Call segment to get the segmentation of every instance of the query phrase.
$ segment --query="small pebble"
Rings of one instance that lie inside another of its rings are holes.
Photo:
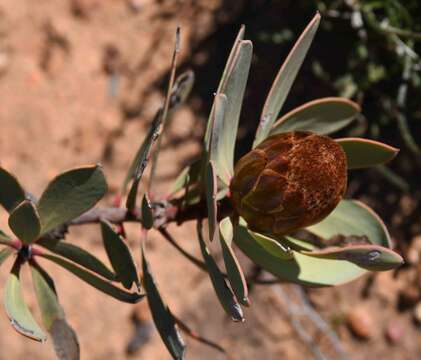
[[[353,334],[357,337],[361,339],[367,340],[373,337],[374,331],[373,322],[369,312],[362,308],[356,308],[349,311],[346,317],[347,322],[348,326]]]
[[[386,329],[385,334],[387,341],[392,345],[394,345],[400,342],[400,341],[404,335],[404,330],[402,326],[398,323],[394,322],[390,322],[392,323],[389,323]]]

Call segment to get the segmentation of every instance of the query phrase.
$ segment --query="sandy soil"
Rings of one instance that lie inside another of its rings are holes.
[[[16,174],[29,191],[39,194],[54,175],[70,167],[102,161],[111,191],[103,203],[110,203],[142,138],[148,123],[162,100],[162,91],[157,85],[168,71],[175,26],[182,24],[182,39],[202,39],[213,30],[215,13],[220,1],[141,1],[93,0],[18,2],[14,0],[0,0],[0,120],[0,164]],[[150,262],[163,295],[174,313],[201,334],[218,342],[230,352],[227,357],[186,337],[189,359],[309,359],[312,355],[291,327],[285,307],[275,287],[255,287],[251,295],[253,306],[245,312],[245,324],[232,323],[224,314],[217,301],[207,277],[182,258],[157,233],[152,233],[149,242]],[[367,284],[367,278],[336,289],[313,290],[309,295],[325,319],[335,325],[351,359],[416,359],[421,357],[419,330],[413,325],[410,312],[397,312],[398,295],[403,285],[392,278],[392,274],[380,274],[365,299],[361,295]],[[130,319],[134,308],[104,296],[54,265],[43,263],[53,276],[69,322],[78,333],[83,359],[127,359],[125,349],[133,334],[134,328]],[[178,171],[199,149],[198,142],[205,114],[197,114],[192,103],[201,99],[195,99],[177,112],[169,138],[164,139],[164,151],[161,157],[156,192],[165,194]],[[0,320],[0,360],[55,359],[49,341],[44,346],[15,334],[3,310]],[[372,322],[370,340],[360,341],[351,336],[344,323],[347,312],[356,306],[361,307]],[[67,239],[94,252],[97,256],[106,261],[96,225],[72,229]],[[153,332],[151,339],[132,357],[146,359],[170,359],[157,334]],[[178,228],[172,225],[170,231],[192,253],[199,254],[191,223]],[[383,332],[391,324],[404,330],[396,345],[388,345]],[[29,272],[25,271],[25,297],[38,319],[39,313],[31,291]],[[328,355],[335,356],[324,335],[310,329],[310,323],[307,328]],[[138,227],[130,226],[128,232],[134,254],[139,259]],[[10,259],[1,269],[0,284],[4,284],[11,264]],[[191,44],[182,41],[182,60],[191,56]],[[7,229],[5,214],[0,213],[0,229]],[[118,87],[114,88],[110,72],[118,73]],[[130,120],[123,120],[128,112],[137,115]],[[111,145],[104,159],[105,144],[108,140]],[[292,293],[293,287],[282,286],[283,291]],[[243,258],[246,269],[251,265]]]

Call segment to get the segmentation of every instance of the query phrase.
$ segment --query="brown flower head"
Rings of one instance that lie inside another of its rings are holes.
[[[230,186],[231,193],[234,205],[237,211],[247,222],[251,229],[280,235],[317,223],[326,217],[336,206],[341,199],[346,189],[347,177],[347,167],[345,154],[340,145],[328,137],[308,132],[299,131],[279,134],[271,136],[264,141],[260,145],[240,159],[235,166],[235,173]]]

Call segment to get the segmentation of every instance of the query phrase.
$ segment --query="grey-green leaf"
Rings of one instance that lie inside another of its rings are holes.
[[[43,254],[39,256],[41,256],[53,262],[67,270],[80,279],[84,281],[98,290],[120,301],[128,303],[136,303],[140,301],[144,296],[143,294],[133,293],[128,292],[117,287],[113,285],[108,281],[104,280],[64,259],[53,255]]]
[[[64,241],[52,242],[47,239],[42,239],[37,243],[50,251],[66,258],[89,270],[94,272],[99,275],[111,281],[115,280],[115,274],[108,269],[106,265],[93,255],[85,250],[73,244]]]
[[[228,186],[229,181],[233,174],[234,162],[234,153],[241,110],[252,58],[253,47],[251,41],[241,41],[238,47],[237,52],[233,60],[232,69],[228,75],[226,83],[221,91],[227,98],[227,102],[224,109],[222,125],[220,129],[217,157],[219,162],[224,169],[224,174],[222,178]]]
[[[224,150],[221,144],[221,139],[223,132],[223,125],[226,107],[227,105],[227,97],[223,94],[216,94],[214,100],[214,116],[212,120],[212,129],[210,141],[210,144],[205,144],[208,150],[210,160],[214,161],[217,173],[220,179],[224,181],[225,184],[229,184],[231,175],[227,167],[222,154],[219,153]]]
[[[55,288],[54,283],[50,276],[36,263],[32,263],[31,268],[32,278],[36,295],[41,312],[43,323],[48,332],[51,330],[51,327],[55,320],[60,319],[64,319],[64,311],[59,303]]]
[[[227,61],[217,89],[216,94],[223,93],[225,88],[228,77],[231,72],[233,67],[232,65],[240,44],[244,37],[245,27],[241,26],[230,52],[229,56]],[[214,116],[215,104],[213,104],[209,117],[205,134],[205,143],[209,142],[211,135],[211,128],[212,120]]]
[[[16,236],[25,244],[30,244],[36,240],[40,234],[41,230],[40,218],[39,217],[38,212],[34,204],[29,200],[25,200],[16,207],[14,209],[11,213],[8,220],[9,226]]]
[[[127,245],[120,235],[115,232],[110,223],[104,220],[101,220],[101,229],[104,246],[109,259],[116,274],[117,280],[121,282],[126,289],[131,289],[133,282],[140,288],[140,283],[138,278],[137,271],[132,255]]]
[[[293,251],[294,258],[289,260],[283,260],[278,256],[274,255],[259,244],[252,235],[250,231],[245,224],[240,224],[234,227],[234,242],[252,261],[281,279],[307,286],[330,286],[342,284],[353,280],[364,274],[366,270],[348,261],[312,257],[302,253]]]
[[[226,218],[221,221],[220,226],[220,239],[222,252],[225,266],[230,284],[233,291],[237,299],[242,305],[249,306],[250,304],[248,297],[248,290],[246,281],[242,270],[239,262],[231,246],[232,240],[232,226],[231,222],[229,218]]]
[[[273,239],[266,235],[255,232],[250,231],[250,233],[258,244],[263,248],[269,253],[274,256],[282,260],[289,260],[293,258],[293,253],[290,248],[285,246],[279,242]]]
[[[329,134],[339,130],[348,125],[355,120],[361,109],[358,104],[345,98],[335,97],[329,97],[311,101],[291,111],[280,118],[273,126],[269,134],[270,135],[292,131],[310,131],[319,134]]]
[[[34,319],[22,296],[20,277],[21,261],[18,257],[15,262],[6,284],[4,295],[4,303],[7,315],[16,331],[25,336],[35,340],[43,342],[46,340],[46,336]]]
[[[403,258],[395,252],[382,246],[376,245],[352,245],[344,247],[331,247],[316,251],[305,252],[306,255],[324,258],[336,259],[349,261],[361,267],[371,271],[384,271],[394,269],[400,266],[404,263]]]
[[[371,209],[359,201],[351,200],[342,200],[332,213],[322,221],[314,225],[307,228],[307,230],[324,239],[329,239],[335,235],[352,236],[366,236],[371,243],[390,248],[391,244],[390,236],[383,222],[377,214]]]
[[[198,222],[197,229],[200,246],[202,254],[206,264],[208,273],[210,278],[216,294],[223,308],[228,315],[235,321],[244,321],[243,313],[242,309],[240,305],[236,300],[234,295],[230,288],[228,287],[223,275],[215,261],[212,256],[203,238],[202,233],[202,229],[201,224],[202,223]]]
[[[284,103],[311,44],[320,22],[320,15],[317,13],[308,25],[299,38],[283,63],[273,83],[263,108],[253,147],[257,146],[261,142],[267,137]]]
[[[0,205],[4,207],[9,213],[21,202],[25,199],[25,192],[14,175],[5,170],[4,168],[0,167]]]
[[[347,164],[349,169],[357,169],[375,166],[383,164],[393,159],[398,154],[399,150],[393,147],[383,143],[372,140],[360,138],[343,138],[335,140],[342,146],[347,158]]]
[[[156,283],[150,270],[150,266],[146,259],[144,247],[142,245],[143,282],[152,316],[156,327],[162,339],[173,359],[180,360],[185,358],[185,344],[176,326],[175,320],[170,310],[163,300],[160,294]]]
[[[59,175],[54,179],[50,183],[40,198],[38,205],[38,210],[41,221],[41,233],[44,234],[62,224],[75,218],[90,209],[103,197],[107,190],[107,185],[100,165],[94,165],[73,169]]]
[[[31,266],[32,276],[34,286],[44,325],[52,337],[56,354],[58,359],[69,360],[80,360],[80,349],[78,340],[74,331],[66,321],[64,312],[58,300],[53,280],[51,278],[38,264],[32,262]]]

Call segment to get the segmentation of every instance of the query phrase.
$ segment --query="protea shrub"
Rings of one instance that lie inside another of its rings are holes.
[[[277,118],[317,30],[321,16],[317,14],[305,29],[281,67],[264,104],[252,149],[235,164],[234,153],[241,108],[252,57],[252,43],[244,39],[244,27],[239,31],[217,90],[205,134],[203,151],[199,159],[180,174],[169,197],[161,198],[154,193],[154,203],[149,201],[150,190],[153,185],[162,132],[169,117],[187,96],[192,86],[193,75],[190,71],[181,75],[174,82],[179,38],[178,32],[165,104],[158,111],[124,179],[120,198],[110,208],[96,207],[97,202],[106,194],[107,186],[102,168],[94,165],[70,170],[56,177],[38,199],[26,191],[12,174],[0,167],[0,203],[9,214],[10,231],[0,232],[0,265],[12,255],[16,255],[4,292],[4,304],[12,325],[19,333],[39,341],[46,340],[45,329],[52,335],[58,359],[79,359],[79,347],[75,333],[67,322],[51,275],[43,269],[43,261],[50,261],[106,294],[126,303],[135,303],[147,298],[152,317],[165,345],[174,359],[184,359],[185,347],[179,328],[197,339],[202,340],[171,312],[161,296],[148,261],[145,241],[149,231],[159,231],[187,260],[207,272],[223,310],[235,321],[244,321],[242,306],[249,306],[247,283],[258,280],[245,276],[234,249],[238,248],[258,266],[281,280],[312,286],[334,286],[350,281],[369,271],[391,270],[401,265],[403,259],[393,251],[388,231],[379,217],[368,207],[360,202],[346,199],[347,172],[385,163],[396,155],[397,149],[375,141],[358,138],[333,139],[327,136],[351,124],[360,113],[359,105],[347,99],[330,97],[311,101]],[[108,266],[85,250],[63,240],[70,227],[97,222],[109,262]],[[197,222],[197,237],[203,260],[198,259],[184,250],[166,229],[167,223],[176,222],[180,225],[190,219]],[[26,265],[30,266],[44,327],[39,326],[22,297],[20,271]],[[126,240],[124,225],[128,221],[140,223],[141,228],[142,270],[138,270]],[[218,265],[209,246],[209,241],[214,241],[222,252],[225,271]],[[151,168],[148,184],[141,178],[149,162]],[[204,220],[208,223],[208,232],[204,235],[202,224]],[[207,344],[221,350],[218,345],[206,340]]]

